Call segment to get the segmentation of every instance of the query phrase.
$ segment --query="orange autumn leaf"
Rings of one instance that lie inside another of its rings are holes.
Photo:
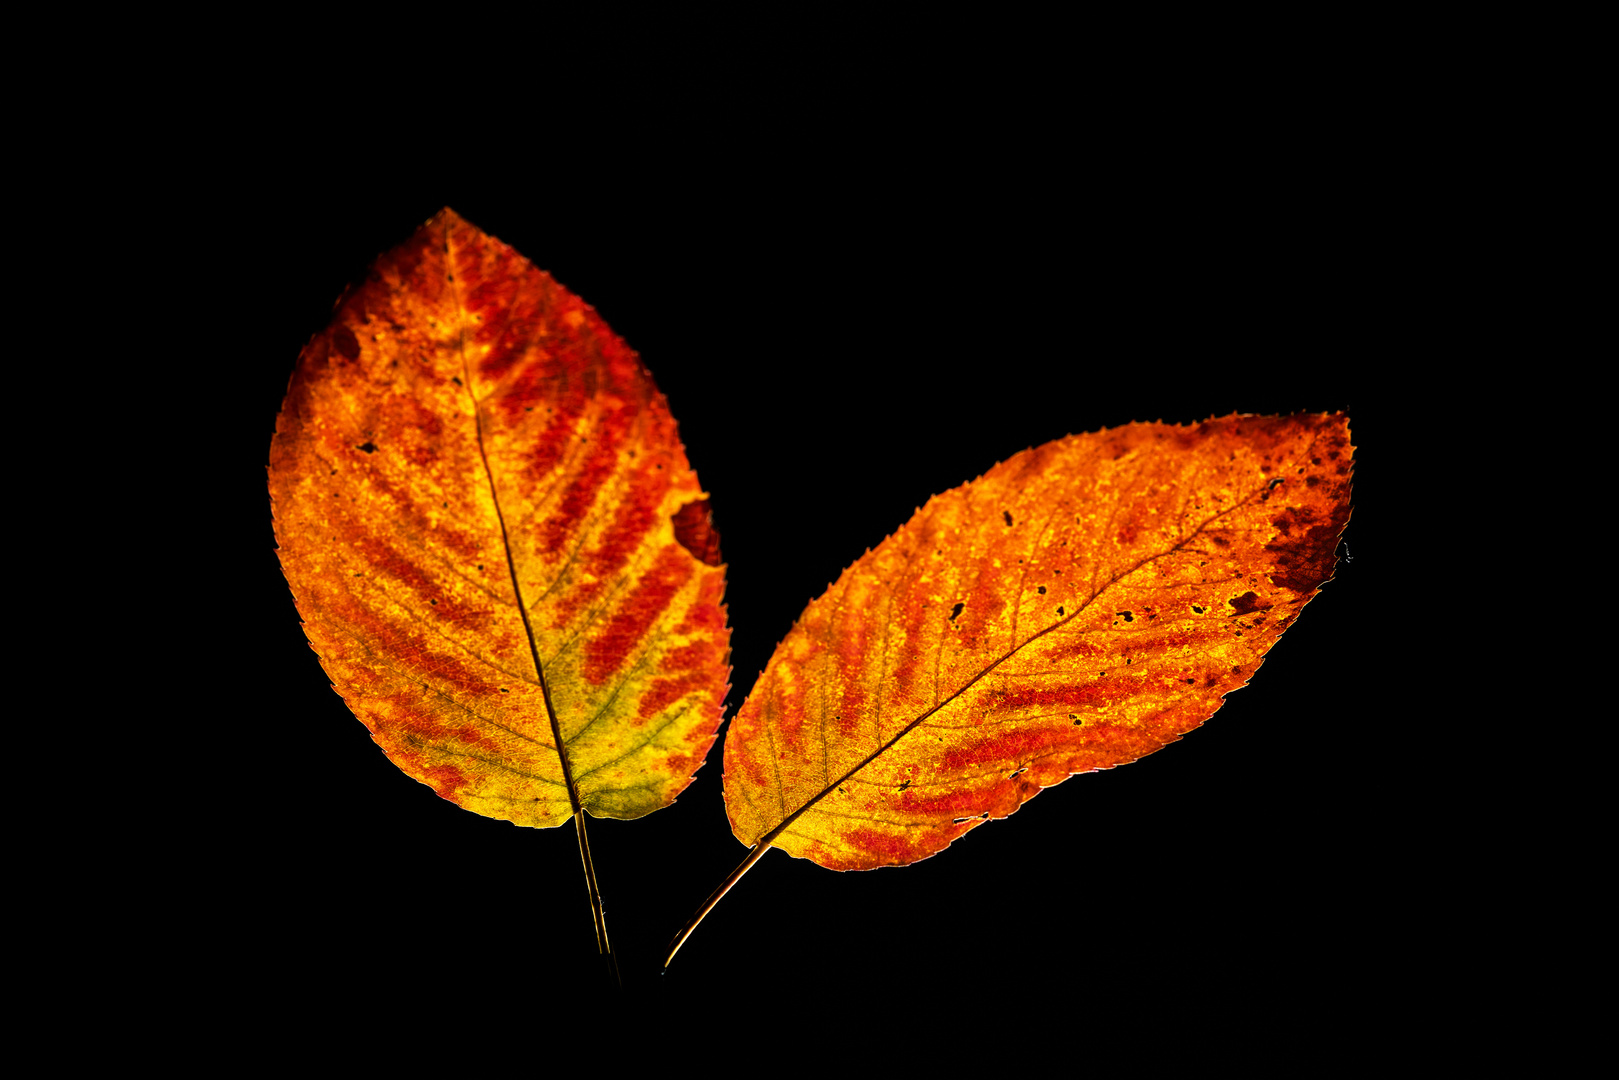
[[[734,834],[746,845],[773,846],[839,871],[907,864],[934,854],[984,822],[1008,816],[1036,793],[1075,774],[1135,761],[1202,724],[1259,669],[1267,652],[1334,571],[1337,542],[1348,519],[1353,449],[1343,414],[1227,417],[1192,426],[1141,423],[1061,439],[1016,455],[972,482],[933,498],[908,523],[846,570],[824,595],[812,602],[780,645],[732,724],[725,748],[724,795]]]
[[[395,764],[451,802],[484,815],[538,828],[560,825],[582,807],[597,817],[635,818],[667,805],[687,786],[715,738],[728,676],[723,567],[705,496],[686,458],[667,404],[638,359],[593,310],[516,252],[445,209],[376,263],[300,355],[272,441],[269,475],[280,559],[311,643],[336,690]]]

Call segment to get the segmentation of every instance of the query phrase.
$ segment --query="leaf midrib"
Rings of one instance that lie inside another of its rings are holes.
[[[562,736],[559,720],[545,676],[528,610],[523,594],[493,472],[488,460],[483,431],[481,404],[473,390],[473,379],[465,346],[468,322],[467,313],[453,270],[453,254],[451,248],[451,222],[445,222],[443,246],[447,278],[456,307],[457,319],[457,346],[463,370],[463,386],[473,406],[478,449],[502,535],[502,544],[514,592],[514,600],[522,621],[553,737],[553,742],[561,767],[572,815],[577,817],[581,809],[581,803]]]
[[[846,783],[858,772],[890,750],[894,745],[931,716],[979,683],[1001,665],[1033,642],[1071,622],[1096,602],[1117,582],[1133,574],[1150,563],[1176,553],[1216,521],[1246,505],[1268,488],[1268,483],[1206,520],[1169,549],[1143,558],[1136,564],[1115,574],[1070,614],[1014,646],[964,683],[949,696],[917,716],[886,742],[787,816],[776,826],[765,833],[756,841],[756,845],[769,846],[801,816],[842,784]]]

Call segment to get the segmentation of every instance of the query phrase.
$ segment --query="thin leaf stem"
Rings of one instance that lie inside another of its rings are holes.
[[[586,832],[585,813],[573,775],[568,753],[530,617],[493,469],[489,462],[483,425],[484,407],[474,391],[476,385],[465,349],[466,333],[464,325],[459,341],[466,392],[472,407],[479,451],[501,535],[515,603],[526,634],[537,681],[541,691],[565,786],[573,813],[587,885],[599,953],[603,957],[613,984],[621,991],[622,985],[615,957],[609,946],[603,905]],[[445,250],[448,255],[451,220],[445,220]],[[464,316],[465,310],[456,285],[458,306]]]
[[[663,966],[665,971],[685,941],[717,903],[758,860],[772,846],[766,840],[755,845],[743,862],[722,882],[672,940],[669,952]]]
[[[605,920],[605,911],[589,846],[585,818],[585,811],[581,808],[573,815],[584,871],[599,952],[606,963],[609,975],[616,987],[623,989],[615,955],[610,948]]]

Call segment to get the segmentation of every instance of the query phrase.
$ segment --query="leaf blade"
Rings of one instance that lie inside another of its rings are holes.
[[[581,806],[595,816],[633,818],[668,804],[689,782],[715,738],[727,679],[728,634],[723,607],[724,572],[702,494],[664,400],[637,358],[592,309],[514,251],[446,209],[374,265],[367,279],[340,300],[331,325],[304,348],[272,441],[269,475],[279,553],[312,646],[340,694],[397,766],[450,801],[488,816],[542,828],[562,824]]]
[[[1078,773],[1133,761],[1198,726],[1259,667],[1265,653],[1332,572],[1337,538],[1347,521],[1352,454],[1345,417],[1223,417],[1195,427],[1140,424],[1059,440],[1015,456],[970,484],[933,498],[912,520],[847,570],[789,631],[736,718],[725,750],[725,797],[734,832],[745,845],[763,841],[838,870],[903,864],[925,858],[985,821],[1007,816],[1040,790]]]

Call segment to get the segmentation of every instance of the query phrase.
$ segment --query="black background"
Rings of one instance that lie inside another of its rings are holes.
[[[747,852],[730,834],[720,795],[722,742],[675,805],[638,821],[589,823],[612,935],[631,994],[697,1001],[919,994],[964,1005],[1038,984],[1132,1000],[1235,1001],[1259,1014],[1338,994],[1342,975],[1377,961],[1384,899],[1402,868],[1388,864],[1389,820],[1376,809],[1400,782],[1397,755],[1376,732],[1389,709],[1373,642],[1390,566],[1402,556],[1384,493],[1402,420],[1401,370],[1421,348],[1423,237],[1409,228],[1425,190],[1323,138],[1195,125],[1173,139],[1096,143],[1089,134],[976,129],[973,136],[731,144],[727,133],[695,129],[653,141],[552,129],[468,152],[367,144],[337,126],[203,163],[191,180],[216,209],[189,227],[197,251],[251,251],[198,261],[229,277],[232,347],[208,374],[229,404],[213,498],[231,550],[215,602],[229,607],[232,694],[216,719],[243,776],[232,819],[246,829],[216,897],[227,949],[254,968],[298,974],[307,994],[353,1001],[474,986],[485,999],[516,1002],[563,985],[593,994],[601,980],[572,830],[529,831],[460,810],[395,770],[333,692],[305,640],[275,556],[263,470],[276,414],[298,351],[367,264],[445,204],[522,252],[595,307],[642,357],[668,399],[723,536],[733,654],[729,717],[804,604],[927,500],[1033,443],[1134,420],[1194,421],[1230,412],[1348,411],[1358,452],[1348,561],[1242,689],[1202,729],[1138,764],[1071,779],[917,866],[841,875],[771,851],[701,925],[666,975],[655,975],[669,937]]]

